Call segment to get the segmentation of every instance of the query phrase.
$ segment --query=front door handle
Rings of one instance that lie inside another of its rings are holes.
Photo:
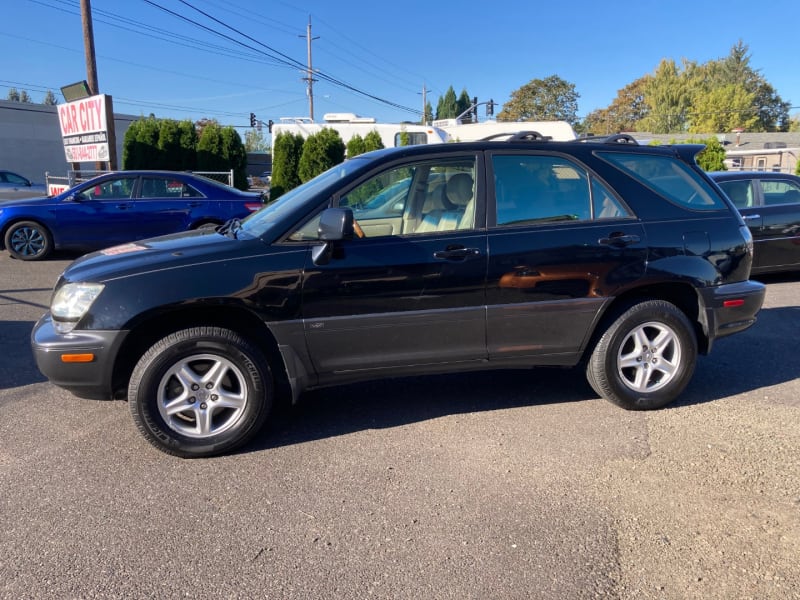
[[[762,217],[758,214],[749,214],[747,215],[743,215],[744,220],[754,220],[759,219]]]
[[[436,251],[433,254],[434,258],[444,260],[452,260],[450,261],[464,260],[468,258],[480,255],[480,250],[477,248],[467,248],[461,247],[451,248],[449,247],[444,250]]]
[[[632,234],[612,233],[608,238],[601,238],[598,240],[598,244],[611,246],[622,247],[637,243],[641,240],[638,235]]]

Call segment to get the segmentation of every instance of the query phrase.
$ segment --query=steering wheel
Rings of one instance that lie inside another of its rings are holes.
[[[364,238],[365,236],[363,229],[361,227],[358,222],[354,219],[353,222],[353,228],[355,235],[359,238]]]

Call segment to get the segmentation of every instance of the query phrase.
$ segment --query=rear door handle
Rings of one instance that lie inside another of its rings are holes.
[[[762,217],[758,214],[749,214],[747,215],[743,215],[744,220],[754,220],[759,219]]]
[[[433,254],[434,258],[453,261],[462,260],[480,255],[480,250],[477,248],[469,248],[460,247],[456,248],[448,248],[444,250],[436,251]]]
[[[640,238],[639,235],[615,233],[606,238],[601,238],[598,240],[598,244],[621,247],[626,246],[640,242]]]

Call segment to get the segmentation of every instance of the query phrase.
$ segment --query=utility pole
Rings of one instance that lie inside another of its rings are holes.
[[[312,49],[311,42],[320,36],[312,37],[311,32],[311,18],[309,14],[306,37],[307,41],[307,73],[305,78],[303,78],[307,83],[307,94],[309,102],[309,115],[311,120],[314,121],[313,83],[316,81],[313,77],[312,56]]]
[[[99,87],[97,73],[92,18],[90,0],[80,0],[81,15],[84,43],[88,88],[92,96],[99,94]],[[115,170],[117,161],[116,152],[116,144],[113,105],[111,97],[107,96],[106,112],[107,126],[108,124],[107,140],[109,152],[108,161],[108,170]],[[103,162],[96,162],[96,170],[102,170]],[[73,170],[77,170],[78,165],[73,163]]]
[[[425,83],[423,83],[422,94],[422,98],[423,110],[422,112],[423,116],[422,121],[422,125],[428,125],[427,118],[428,117],[427,110],[427,89]],[[431,117],[432,119],[432,114]]]

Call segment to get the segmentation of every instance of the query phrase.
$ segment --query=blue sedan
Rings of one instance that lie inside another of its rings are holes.
[[[90,250],[181,231],[217,226],[232,218],[242,218],[263,207],[260,193],[243,192],[207,178],[182,172],[152,171],[122,171],[102,175],[75,186],[56,196],[0,202],[0,239],[11,256],[23,260],[41,260],[57,249],[76,250]]]

